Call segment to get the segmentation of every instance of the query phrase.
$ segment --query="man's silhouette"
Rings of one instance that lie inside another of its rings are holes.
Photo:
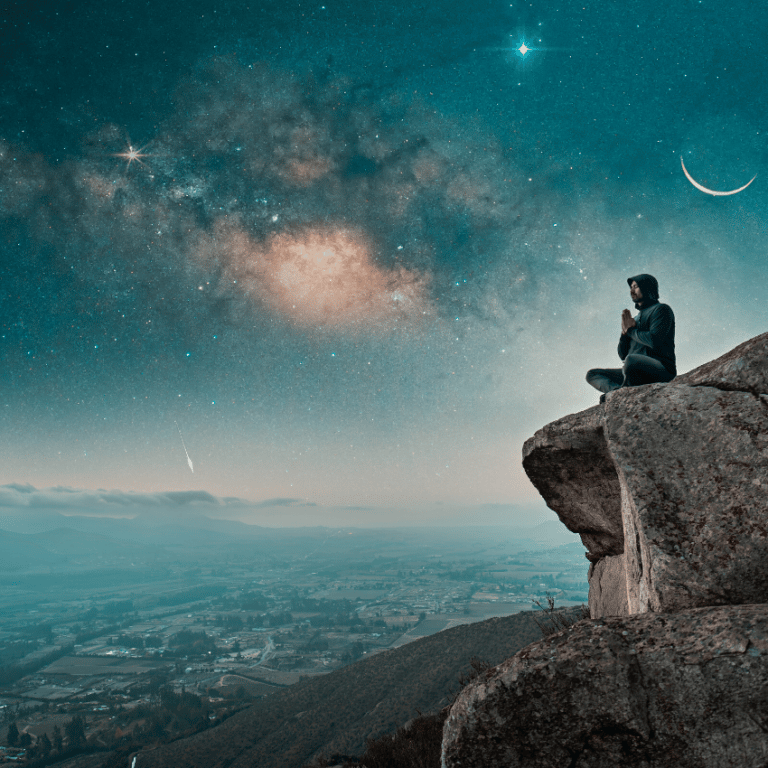
[[[628,309],[623,310],[621,320],[621,335],[617,353],[624,364],[622,368],[612,369],[591,369],[586,376],[587,382],[603,393],[599,402],[604,402],[605,394],[619,388],[672,380],[677,375],[674,342],[675,322],[672,308],[658,301],[658,281],[647,273],[628,278],[631,298],[640,311],[633,319]]]

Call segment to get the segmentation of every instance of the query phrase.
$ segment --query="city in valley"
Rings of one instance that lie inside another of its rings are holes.
[[[214,725],[258,698],[265,697],[308,676],[322,675],[363,658],[460,624],[534,609],[553,597],[558,608],[587,602],[587,561],[578,538],[554,521],[531,528],[269,529],[201,518],[154,527],[131,520],[63,517],[60,527],[36,533],[0,530],[1,580],[0,673],[0,761],[32,762],[89,748],[113,749],[121,744],[192,733]]]

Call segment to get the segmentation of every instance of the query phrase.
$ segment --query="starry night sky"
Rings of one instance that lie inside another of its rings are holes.
[[[448,505],[466,510],[453,521],[477,523],[505,505],[544,506],[519,466],[522,442],[545,423],[598,402],[584,378],[587,368],[616,366],[621,310],[631,306],[626,277],[649,271],[676,315],[678,372],[685,372],[766,329],[765,276],[768,181],[766,146],[768,23],[747,0],[646,2],[337,2],[44,2],[19,0],[0,19],[0,485],[149,494],[197,491],[260,502],[281,498],[267,524],[293,524],[290,499],[316,502],[316,523],[330,507],[362,508],[360,524],[435,523]],[[738,195],[717,198],[696,190],[681,173],[680,156],[698,182],[722,191],[755,182]]]

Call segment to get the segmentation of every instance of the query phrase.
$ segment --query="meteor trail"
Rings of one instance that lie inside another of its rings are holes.
[[[187,459],[190,470],[194,473],[193,463],[189,456],[179,426],[177,422],[174,422],[176,425],[179,432],[182,443]]]

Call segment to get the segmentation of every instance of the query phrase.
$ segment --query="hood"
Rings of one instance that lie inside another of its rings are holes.
[[[643,298],[641,303],[635,302],[635,308],[639,309],[648,307],[658,302],[659,298],[659,294],[658,281],[652,275],[646,274],[641,274],[626,279],[629,286],[633,281],[637,283],[642,293]]]

